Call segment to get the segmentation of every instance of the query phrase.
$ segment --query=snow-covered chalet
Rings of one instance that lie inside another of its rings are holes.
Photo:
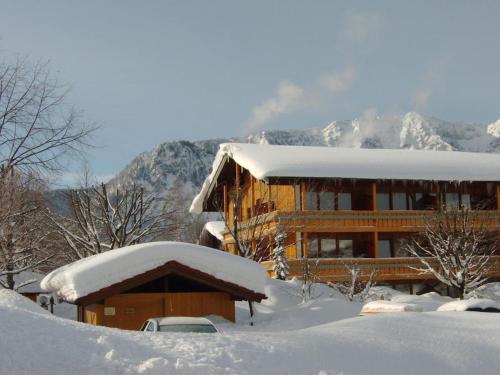
[[[213,164],[213,169],[191,206],[191,212],[221,212],[224,218],[223,246],[226,251],[236,254],[235,237],[272,273],[271,252],[273,238],[279,230],[286,232],[286,253],[289,259],[291,275],[301,275],[303,265],[300,260],[304,257],[317,259],[316,272],[323,281],[342,281],[349,277],[345,262],[357,263],[366,275],[376,269],[375,280],[412,289],[414,283],[433,283],[431,274],[422,274],[412,268],[419,260],[407,256],[402,247],[407,237],[424,230],[426,221],[441,209],[462,206],[484,213],[485,225],[492,230],[500,230],[500,155],[444,151],[360,149],[227,143],[221,145]],[[494,279],[500,277],[500,256],[494,256],[491,275]]]

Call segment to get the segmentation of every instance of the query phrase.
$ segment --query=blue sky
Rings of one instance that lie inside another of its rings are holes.
[[[138,1],[0,0],[0,55],[28,54],[32,57],[48,59],[62,81],[73,84],[69,101],[83,111],[87,119],[102,124],[94,139],[99,147],[89,151],[88,158],[93,171],[100,176],[108,176],[120,170],[136,155],[164,141],[183,139],[192,140],[239,135],[256,130],[298,128],[323,126],[336,119],[352,119],[371,109],[380,114],[402,113],[413,110],[446,120],[489,124],[500,117],[500,21],[500,2],[496,1],[283,1]]]

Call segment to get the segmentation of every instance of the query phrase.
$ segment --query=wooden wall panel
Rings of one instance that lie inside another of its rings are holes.
[[[203,293],[169,293],[165,295],[165,301],[164,310],[165,316],[193,316],[197,317],[211,315],[211,314],[222,316],[226,319],[235,322],[235,307],[234,302],[227,293],[219,292],[205,292]]]
[[[131,330],[138,330],[146,319],[163,316],[164,297],[164,293],[135,293],[133,294],[119,294],[105,300],[104,306],[105,312],[103,319],[103,325],[105,326]],[[106,308],[115,308],[115,315],[106,315]]]
[[[103,323],[104,305],[100,304],[93,304],[91,305],[85,306],[83,309],[83,316],[84,322],[89,324],[96,325],[102,325]]]
[[[197,293],[143,293],[119,294],[106,299],[103,305],[90,305],[84,307],[84,322],[94,325],[99,325],[130,330],[138,330],[147,319],[156,317],[169,316],[197,316],[219,315],[231,321],[235,322],[235,304],[229,294],[221,292],[201,292]]]

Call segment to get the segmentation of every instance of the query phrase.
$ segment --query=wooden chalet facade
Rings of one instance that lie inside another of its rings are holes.
[[[430,274],[421,274],[410,267],[419,265],[418,259],[407,256],[402,249],[405,239],[423,230],[431,217],[439,214],[441,208],[465,207],[478,211],[485,225],[493,231],[500,231],[500,156],[451,152],[392,150],[346,150],[317,147],[224,144],[214,163],[214,170],[190,208],[193,212],[218,211],[223,214],[228,229],[224,234],[224,249],[229,252],[237,254],[234,233],[239,233],[239,240],[254,242],[249,245],[258,251],[259,243],[272,241],[278,230],[286,232],[287,253],[292,276],[301,276],[302,270],[301,257],[318,259],[315,273],[324,281],[344,281],[348,279],[346,264],[359,264],[365,278],[376,269],[375,280],[392,283],[410,283],[433,279]],[[255,256],[272,274],[270,247],[259,246],[266,251]],[[500,278],[500,256],[494,256],[491,278]],[[410,159],[407,167],[404,160],[408,154]],[[428,165],[434,158],[438,166]]]

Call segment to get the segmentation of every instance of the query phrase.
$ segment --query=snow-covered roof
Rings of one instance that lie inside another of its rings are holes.
[[[223,221],[211,221],[206,223],[204,227],[205,227],[206,230],[220,241],[224,241],[224,237],[223,234],[226,228],[225,222]]]
[[[271,145],[232,143],[220,144],[219,150],[214,160],[211,174],[206,179],[199,194],[193,200],[190,211],[196,213],[203,212],[203,203],[210,191],[213,182],[227,158],[232,159],[259,180],[267,180],[271,178],[346,178],[373,179],[431,180],[450,181],[500,181],[500,155],[492,154],[449,151],[373,149]]]
[[[439,307],[437,311],[466,311],[470,309],[479,309],[484,310],[490,308],[500,310],[500,301],[495,301],[490,299],[482,298],[477,298],[479,299],[474,299],[454,301],[446,303]]]
[[[40,286],[40,281],[43,279],[44,275],[40,273],[29,271],[22,271],[22,272],[13,276],[15,285],[15,288],[18,293],[39,293],[43,292]],[[0,279],[5,280],[5,275]]]
[[[264,288],[267,276],[264,268],[257,263],[247,259],[221,251],[197,245],[177,242],[153,242],[120,248],[79,260],[55,270],[46,276],[41,283],[42,289],[55,292],[66,301],[74,302],[83,297],[144,273],[173,261],[212,276],[217,279],[239,286],[255,293],[264,294]]]

